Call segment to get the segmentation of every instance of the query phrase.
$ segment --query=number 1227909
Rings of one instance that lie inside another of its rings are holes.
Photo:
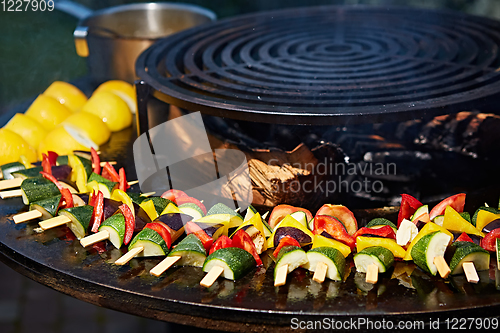
[[[55,4],[53,0],[0,0],[0,6],[1,10],[5,12],[19,12],[34,11],[32,12],[39,11],[54,11]]]

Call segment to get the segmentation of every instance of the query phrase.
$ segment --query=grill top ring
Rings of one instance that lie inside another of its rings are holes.
[[[350,122],[381,122],[389,120],[404,120],[427,115],[432,116],[475,108],[488,108],[500,90],[500,74],[497,70],[500,66],[500,21],[453,12],[396,7],[384,8],[365,6],[322,6],[290,9],[239,16],[197,27],[167,37],[144,52],[136,63],[136,74],[156,91],[154,95],[164,101],[192,111],[201,111],[209,114],[243,120],[290,124],[336,124]]]

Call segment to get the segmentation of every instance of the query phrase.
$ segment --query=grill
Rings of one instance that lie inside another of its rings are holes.
[[[300,162],[293,178],[271,176],[272,170],[251,165],[254,205],[267,210],[281,202],[315,210],[323,203],[338,202],[354,208],[376,207],[399,204],[400,193],[413,193],[424,202],[437,202],[449,194],[480,190],[497,185],[496,171],[499,165],[500,116],[496,115],[500,99],[500,22],[455,12],[400,7],[346,6],[320,6],[256,13],[227,19],[190,29],[165,38],[142,53],[136,63],[138,100],[138,129],[141,134],[169,119],[169,103],[186,111],[202,111],[207,130],[223,141],[231,143],[247,153],[247,160],[255,158],[268,164],[276,158],[276,150],[296,153],[288,154],[290,163]],[[305,144],[318,162],[309,179],[300,169],[306,168],[309,155],[300,155]],[[303,190],[311,179],[323,183],[322,187],[315,187],[315,195],[291,191],[296,179]],[[169,183],[164,179],[152,179],[151,184]],[[330,171],[323,178],[320,167]],[[370,182],[378,187],[359,186]],[[386,169],[370,169],[382,164]],[[269,182],[260,182],[262,174]],[[328,183],[336,190],[328,192]],[[160,191],[153,187],[147,191]]]
[[[190,110],[233,119],[271,123],[320,125],[368,122],[398,121],[455,112],[470,108],[486,110],[492,109],[500,88],[499,58],[500,22],[454,12],[401,8],[327,6],[284,10],[252,14],[224,20],[178,33],[161,41],[142,54],[135,65],[138,76],[154,90],[153,95],[162,101]]]

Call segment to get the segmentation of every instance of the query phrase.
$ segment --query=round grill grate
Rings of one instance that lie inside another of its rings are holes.
[[[490,105],[500,90],[499,56],[500,34],[500,23],[493,20],[459,13],[408,8],[395,8],[329,6],[321,7],[298,8],[234,17],[184,31],[169,37],[154,45],[141,55],[136,64],[137,75],[154,89],[157,97],[169,103],[191,110],[236,119],[275,123],[302,124],[336,124],[343,122],[402,120],[427,115],[436,115]]]

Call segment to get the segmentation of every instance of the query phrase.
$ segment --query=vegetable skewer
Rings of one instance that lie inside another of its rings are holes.
[[[152,222],[147,224],[132,240],[128,248],[128,252],[118,259],[115,263],[117,265],[125,265],[130,260],[136,256],[166,256],[169,252],[172,242],[175,242],[179,236],[183,233],[185,221],[189,221],[193,218],[188,215],[177,213],[163,214],[157,219]]]
[[[281,221],[277,223],[275,228],[268,242],[269,247],[276,247],[273,254],[276,259],[276,263],[274,271],[274,284],[276,287],[284,285],[286,281],[287,274],[299,267],[308,263],[307,253],[300,247],[312,243],[313,235],[307,228],[308,223],[307,219],[307,215],[300,212],[295,212],[285,216]],[[292,216],[301,215],[303,222],[299,221]]]
[[[183,266],[189,266],[202,267],[207,255],[206,250],[200,240],[195,234],[191,233],[184,238],[175,248],[170,251],[166,258],[150,270],[150,274],[158,277],[171,267],[174,265]]]
[[[185,265],[202,267],[203,263],[210,249],[210,255],[214,250],[214,246],[220,245],[222,240],[226,239],[230,241],[227,235],[228,225],[231,219],[229,215],[227,218],[224,214],[213,214],[206,219],[201,218],[187,222],[185,226],[185,230],[188,235],[169,253],[167,257],[150,271],[151,275],[159,276],[173,265],[187,266]]]
[[[213,250],[214,245],[220,244],[220,241],[222,237],[228,238],[225,234],[227,229],[227,225],[223,223],[213,224],[201,224],[194,221],[188,221],[185,226],[184,229],[187,235],[168,255],[167,257],[150,271],[151,275],[159,276],[173,265],[202,267],[208,252]]]
[[[203,271],[207,273],[204,278],[200,281],[200,285],[207,288],[211,286],[221,274],[225,278],[231,280],[236,280],[242,277],[250,271],[256,264],[254,257],[249,252],[237,247],[226,247],[218,250],[209,255],[205,261],[203,267]]]
[[[302,267],[314,272],[313,280],[319,283],[323,283],[326,277],[334,281],[342,281],[344,277],[346,264],[345,258],[351,253],[350,247],[338,241],[318,235],[314,235],[312,248],[307,253],[308,263]]]
[[[88,205],[75,207],[67,208],[60,210],[57,216],[47,220],[40,222],[39,225],[43,231],[64,225],[67,225],[78,239],[82,238],[87,234],[90,223],[93,210],[93,207]]]
[[[210,255],[214,250],[214,246],[218,246],[223,241],[232,242],[225,234],[227,233],[227,224],[230,220],[221,217],[223,223],[218,223],[214,216],[210,216],[211,223],[205,223],[195,220],[191,222],[187,222],[185,228],[187,235],[167,256],[167,257],[150,271],[151,275],[159,276],[173,265],[186,266],[195,266],[202,267],[203,263],[206,258],[206,252],[210,251]],[[192,217],[199,217],[199,221],[203,216],[195,213]],[[189,205],[192,203],[187,203],[182,205]],[[170,198],[176,200],[175,196]],[[177,210],[182,209],[180,206]],[[185,211],[190,212],[191,210]]]
[[[365,280],[367,283],[376,284],[378,281],[378,274],[386,272],[389,268],[393,266],[395,257],[404,257],[405,251],[402,247],[397,244],[396,239],[395,225],[390,222],[383,219],[374,219],[365,227],[359,229],[354,235],[356,240],[357,252],[354,256],[354,263],[358,272],[366,273]]]
[[[474,283],[478,281],[476,277],[471,277],[470,273],[478,275],[476,271],[483,269],[484,262],[489,261],[489,255],[488,251],[484,251],[478,246],[471,245],[474,243],[462,245],[463,241],[456,241],[449,246],[451,239],[447,232],[452,231],[465,231],[470,232],[480,237],[484,237],[482,241],[485,240],[487,233],[479,228],[474,228],[473,224],[466,224],[464,219],[458,215],[458,209],[454,206],[445,206],[441,205],[438,209],[433,209],[429,215],[428,208],[424,215],[427,216],[424,226],[421,231],[426,230],[421,235],[420,231],[417,235],[410,235],[405,245],[409,243],[408,250],[401,255],[401,245],[393,239],[380,238],[383,232],[390,233],[392,227],[384,226],[378,226],[370,231],[380,237],[368,237],[364,228],[357,230],[354,236],[347,233],[351,238],[345,236],[347,229],[337,229],[335,224],[329,222],[334,219],[341,224],[345,221],[340,221],[333,215],[317,215],[312,221],[308,219],[305,212],[299,212],[307,217],[303,219],[296,214],[297,218],[291,217],[296,221],[291,223],[290,214],[279,220],[275,220],[275,230],[271,233],[264,223],[261,225],[246,218],[241,225],[242,218],[237,216],[235,212],[229,213],[220,211],[218,215],[231,215],[227,222],[232,226],[238,228],[233,235],[233,238],[238,231],[244,232],[247,236],[251,235],[250,240],[254,247],[258,249],[257,254],[262,252],[270,244],[275,245],[278,240],[278,246],[280,246],[286,235],[287,228],[294,228],[300,231],[293,230],[297,239],[293,238],[297,244],[288,244],[281,246],[276,256],[279,263],[287,253],[280,254],[287,246],[291,248],[289,252],[300,250],[302,245],[311,243],[311,240],[307,240],[307,236],[313,236],[313,248],[306,253],[307,263],[301,265],[304,267],[315,267],[313,279],[321,283],[327,276],[330,264],[325,263],[327,257],[326,251],[334,250],[338,253],[329,257],[336,257],[340,252],[342,259],[346,260],[342,250],[333,246],[326,246],[322,247],[314,244],[314,239],[321,234],[337,239],[350,249],[352,245],[352,238],[356,239],[358,252],[356,256],[365,255],[373,256],[374,247],[380,254],[385,249],[387,253],[391,253],[394,257],[408,257],[424,270],[434,275],[438,272],[445,279],[450,273],[451,275],[465,273],[469,282]],[[85,227],[80,228],[66,213],[72,209],[78,207],[61,207],[58,213],[54,212],[44,218],[56,216],[39,223],[43,230],[59,225],[66,224],[72,229],[79,239],[86,233],[88,228],[92,225],[92,221]],[[47,196],[35,193],[25,193],[26,191],[31,189],[29,185],[25,186],[21,186],[21,192],[26,203],[30,205],[30,211],[22,214],[29,216],[38,216],[34,218],[41,218],[43,214],[37,209],[31,209],[31,206],[41,202],[56,197],[54,196]],[[204,270],[209,272],[201,285],[209,286],[222,274],[231,276],[231,273],[226,274],[228,267],[233,270],[236,269],[227,263],[216,262],[212,266],[212,268],[208,267]],[[175,249],[169,252],[169,247],[172,242],[172,236],[170,242],[164,242],[168,245],[166,250],[163,249],[163,253],[168,254],[165,260],[167,265],[180,264],[180,260],[185,256],[174,255]],[[148,245],[140,244],[135,246],[129,245],[128,257],[122,260],[126,262],[137,255],[145,255]],[[64,206],[67,202],[63,197],[61,188],[54,181],[52,185],[44,180],[36,180],[47,189],[50,191],[54,189],[54,184],[59,194],[59,202]],[[377,280],[376,275],[379,271],[378,267],[373,264],[367,266],[367,280],[375,284]],[[291,264],[286,262],[281,265],[276,265],[275,275],[285,276],[283,284],[286,283],[286,276]],[[264,240],[267,234],[272,236],[270,240],[265,242],[257,241],[253,235],[260,235],[264,234]],[[447,256],[450,267],[446,261],[442,249],[443,245],[446,251],[452,249],[454,250],[450,260]],[[438,225],[434,223],[430,220],[430,215],[433,215],[434,219],[439,218],[444,228],[440,229]],[[420,214],[418,217],[419,208],[418,207],[410,218],[414,222],[418,222]],[[498,237],[494,237],[494,251],[498,253]],[[155,231],[165,241],[160,232],[154,229],[159,226],[153,227],[148,225],[148,229]],[[315,235],[310,235],[307,226],[313,226]],[[389,240],[393,241],[400,247],[392,246],[386,246]],[[246,253],[249,253],[257,264],[256,258],[252,252],[247,250]],[[88,237],[103,237],[103,234],[97,233]],[[171,236],[173,232],[179,232],[180,229],[174,230],[170,230],[166,229]],[[391,257],[388,254],[383,256],[377,255],[379,261],[385,257]],[[226,247],[223,247],[210,253],[206,260],[212,254]],[[27,178],[26,184],[33,182],[32,178]],[[321,259],[310,259],[317,255]],[[352,232],[353,224],[349,224],[350,230]],[[206,256],[206,247],[201,243],[205,251],[204,255]],[[118,176],[123,180],[123,176],[118,172]],[[373,277],[369,277],[372,271],[375,273]],[[210,218],[203,223],[209,224]],[[306,228],[297,226],[296,222]],[[98,229],[105,225],[104,221]],[[262,248],[259,249],[259,244],[263,244]],[[331,204],[327,209],[333,209]],[[98,232],[107,231],[104,228]],[[339,271],[337,276],[343,276]],[[176,250],[180,251],[183,247],[180,247]],[[86,207],[93,209],[89,204]],[[161,268],[157,268],[158,271],[151,272],[159,272]],[[435,265],[435,270],[430,268]],[[108,168],[108,164],[102,164]],[[40,177],[35,177],[38,179],[45,179]],[[255,214],[251,216],[253,218],[258,214]],[[472,254],[472,258],[466,257]],[[253,229],[258,230],[255,234]],[[386,268],[391,266],[387,263]],[[115,191],[110,191],[110,195],[114,192]],[[160,214],[160,217],[167,214]],[[437,246],[439,251],[435,251]],[[158,224],[161,220],[155,222]],[[142,241],[139,238],[137,242]],[[334,265],[339,267],[343,265]],[[484,259],[488,256],[488,260]]]

